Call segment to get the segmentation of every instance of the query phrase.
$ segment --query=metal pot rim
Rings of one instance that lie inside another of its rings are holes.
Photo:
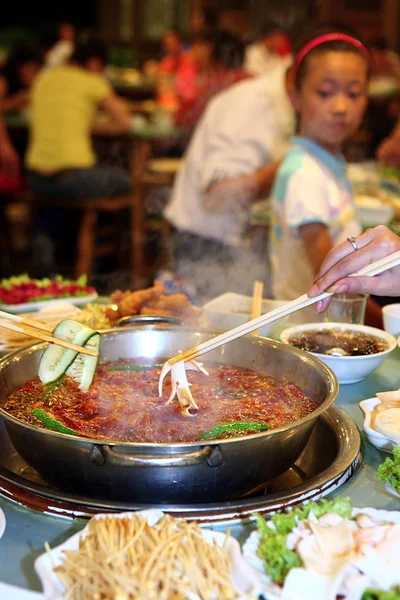
[[[24,422],[9,414],[0,405],[0,416],[30,430],[43,433],[44,435],[60,437],[96,445],[136,449],[179,450],[192,449],[196,447],[225,445],[243,440],[249,440],[265,436],[269,436],[299,427],[309,421],[316,419],[330,407],[336,399],[339,389],[338,381],[333,371],[317,357],[297,348],[272,339],[259,336],[243,336],[251,339],[256,343],[282,349],[289,353],[297,355],[303,362],[310,363],[316,367],[327,382],[328,392],[326,398],[316,410],[302,418],[287,424],[279,428],[275,428],[267,431],[248,435],[200,442],[180,442],[168,444],[164,443],[136,442],[126,442],[74,436],[34,426]],[[0,359],[0,371],[6,366],[23,358],[26,354],[30,354],[46,347],[46,342],[40,342],[17,350]],[[129,333],[132,329],[142,331],[144,330],[143,326],[131,326],[127,327],[113,328],[101,330],[102,335],[109,334]],[[212,336],[220,334],[222,330],[189,328],[185,327],[185,332],[192,333],[208,334]],[[146,326],[146,329],[155,329],[170,332],[176,331],[181,333],[183,328],[179,326]]]

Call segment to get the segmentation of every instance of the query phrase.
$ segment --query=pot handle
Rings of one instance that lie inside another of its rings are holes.
[[[123,317],[118,320],[115,325],[117,327],[122,327],[130,325],[155,325],[163,323],[173,325],[184,326],[184,321],[175,316],[163,315],[131,315],[129,316]]]
[[[205,462],[210,466],[219,466],[224,461],[219,447],[208,445],[192,451],[180,454],[158,455],[134,455],[114,450],[112,446],[103,445],[101,446],[97,445],[93,447],[90,459],[100,465],[106,463],[122,467],[179,467],[190,466]]]

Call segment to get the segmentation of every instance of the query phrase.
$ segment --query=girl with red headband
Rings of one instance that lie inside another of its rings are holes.
[[[280,167],[273,190],[271,258],[274,294],[276,298],[291,300],[304,293],[309,289],[324,259],[331,248],[351,235],[355,236],[362,232],[357,218],[350,185],[346,176],[346,167],[341,151],[342,144],[359,126],[366,108],[369,67],[368,52],[362,43],[353,36],[337,31],[329,30],[304,42],[297,53],[288,79],[289,94],[298,117],[298,135],[292,140],[292,147]]]

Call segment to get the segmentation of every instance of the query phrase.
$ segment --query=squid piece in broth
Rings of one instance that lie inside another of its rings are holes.
[[[167,361],[162,368],[159,381],[159,395],[162,396],[162,388],[163,382],[167,374],[171,371],[171,393],[166,404],[170,404],[176,395],[177,396],[181,411],[183,416],[194,417],[198,409],[198,406],[193,398],[190,389],[190,384],[187,379],[186,370],[196,370],[208,376],[208,371],[203,367],[202,363],[192,360],[185,364],[184,359],[172,365]]]

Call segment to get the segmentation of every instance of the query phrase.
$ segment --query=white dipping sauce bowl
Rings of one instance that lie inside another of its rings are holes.
[[[380,329],[358,324],[340,323],[312,323],[295,326],[284,330],[281,334],[281,340],[285,343],[290,344],[289,340],[293,337],[311,330],[323,331],[332,329],[349,332],[358,332],[376,337],[384,341],[388,344],[388,350],[374,354],[355,356],[336,356],[319,353],[310,352],[333,370],[341,384],[347,384],[360,382],[368,375],[378,367],[397,346],[396,338],[392,335]]]

